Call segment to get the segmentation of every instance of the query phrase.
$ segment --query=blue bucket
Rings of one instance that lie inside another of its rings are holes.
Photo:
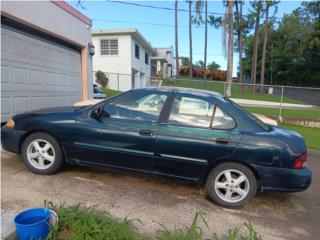
[[[44,239],[48,236],[50,225],[49,226],[50,210],[47,208],[34,208],[22,212],[17,215],[14,220],[14,222],[16,226],[16,230],[19,240],[40,240]]]

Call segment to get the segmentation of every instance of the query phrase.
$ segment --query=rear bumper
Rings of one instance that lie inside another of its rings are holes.
[[[21,140],[23,136],[25,133],[25,131],[10,129],[5,126],[4,125],[1,129],[1,142],[2,148],[6,151],[12,152],[15,153],[19,153],[20,151],[20,146]]]
[[[312,174],[309,168],[305,167],[301,169],[294,169],[280,168],[261,166],[254,166],[258,173],[261,179],[261,191],[268,191],[291,192],[297,192],[306,190],[310,186],[312,178]]]

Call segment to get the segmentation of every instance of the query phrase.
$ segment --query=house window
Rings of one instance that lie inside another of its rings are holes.
[[[100,42],[100,51],[101,55],[118,55],[118,40],[116,39],[101,39]]]
[[[140,57],[140,50],[138,45],[136,43],[135,46],[135,56],[138,60]]]
[[[149,57],[148,53],[145,53],[145,64],[148,65],[149,65]]]

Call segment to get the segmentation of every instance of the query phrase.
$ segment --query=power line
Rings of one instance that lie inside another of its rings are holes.
[[[138,24],[149,25],[156,26],[171,27],[175,27],[174,25],[168,24],[155,23],[147,22],[142,22],[130,21],[114,20],[104,19],[100,19],[92,18],[93,21],[111,22],[118,23],[125,23]],[[179,27],[189,27],[186,25],[179,25]]]
[[[174,28],[175,26],[171,24],[158,23],[146,22],[128,21],[118,20],[114,20],[98,18],[92,18],[93,21],[110,22],[117,23],[121,23],[138,24],[147,25],[156,26],[169,27]],[[180,23],[179,27],[187,28],[190,26],[186,25],[181,25]],[[196,28],[200,28],[204,29],[204,27],[198,26],[196,26]]]
[[[173,11],[176,9],[168,7],[163,7],[146,4],[142,4],[133,2],[129,2],[117,0],[106,0],[106,2],[123,4],[126,5],[130,5],[138,7],[142,7],[147,8],[164,10]],[[221,16],[230,15],[227,13],[221,13],[208,11],[208,14],[217,15]],[[189,12],[189,10],[180,8],[178,8],[177,11],[187,13]],[[276,17],[272,16],[274,17],[269,17],[269,19],[277,19],[281,20],[283,18],[279,17]],[[246,14],[242,14],[242,17],[248,17],[250,16]],[[202,11],[199,11],[199,13],[203,14],[206,12]],[[193,10],[191,11],[194,13],[198,13],[197,11]],[[260,16],[260,18],[265,18],[264,16]]]
[[[224,54],[212,53],[207,53],[207,55],[214,56],[224,56]],[[194,52],[191,54],[198,55],[202,55],[205,53],[203,52],[204,53],[198,52]],[[183,53],[189,53],[189,51],[179,51],[180,54],[180,52]]]

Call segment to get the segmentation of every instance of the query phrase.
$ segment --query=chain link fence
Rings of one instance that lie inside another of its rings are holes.
[[[145,87],[150,86],[150,76],[147,75],[142,73],[138,72],[131,74],[121,73],[105,72],[106,75],[108,79],[107,89],[108,87],[108,89],[120,92],[127,91],[134,88]],[[96,71],[93,71],[93,74],[94,84],[98,84],[96,82],[96,77],[95,75]]]
[[[231,86],[231,93],[232,91],[231,99],[233,99],[239,104],[243,106],[252,112],[263,114],[282,121],[284,119],[302,119],[320,121],[320,88],[285,86],[252,84],[233,82]],[[201,89],[218,92],[223,95],[226,96],[227,83],[222,81],[202,80],[204,79],[195,80],[180,78],[178,80],[174,79],[164,79],[162,82],[162,86],[173,86],[191,88]]]
[[[320,88],[288,86],[251,84],[245,83],[233,82],[231,85],[231,99],[243,106],[249,111],[255,113],[264,115],[283,122],[290,123],[293,121],[300,121],[313,122],[310,126],[320,126]],[[108,97],[134,88],[156,86],[174,86],[179,87],[200,89],[217,92],[225,96],[226,95],[227,83],[223,81],[218,81],[198,79],[198,80],[185,78],[173,79],[174,78],[160,80],[158,84],[154,85],[151,81],[150,76],[146,77],[138,74],[128,74],[105,72],[109,80],[107,87],[108,91],[107,95]]]

